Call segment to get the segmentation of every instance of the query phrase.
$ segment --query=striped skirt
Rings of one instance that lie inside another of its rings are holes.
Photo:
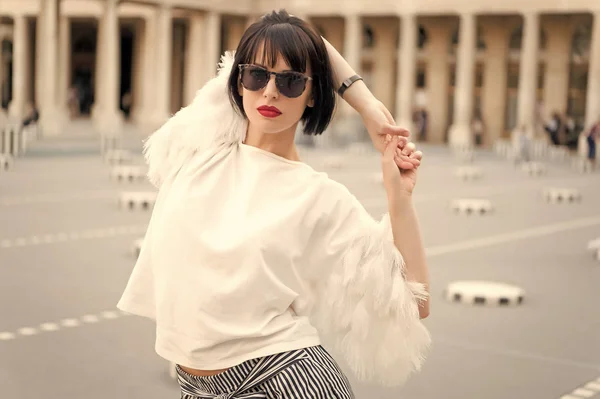
[[[354,395],[347,379],[335,361],[322,346],[315,346],[249,360],[214,376],[201,377],[192,375],[183,371],[178,365],[176,369],[181,390],[181,399],[355,399]]]

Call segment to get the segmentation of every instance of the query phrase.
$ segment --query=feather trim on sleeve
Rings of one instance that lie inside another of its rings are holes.
[[[229,100],[227,89],[227,83],[233,65],[234,57],[234,52],[226,52],[221,58],[218,68],[217,76],[208,81],[197,93],[192,103],[179,111],[145,141],[144,146],[144,155],[149,166],[148,178],[157,188],[173,172],[179,169],[188,158],[197,152],[205,150],[214,145],[244,141],[247,124],[245,119],[235,111]]]
[[[428,294],[423,284],[405,281],[404,260],[394,244],[389,215],[385,215],[372,234],[355,239],[343,256],[341,265],[334,267],[327,280],[319,284],[311,319],[326,341],[334,344],[358,379],[388,385],[402,385],[412,373],[420,370],[431,341],[430,335],[420,319],[417,300],[427,298]]]

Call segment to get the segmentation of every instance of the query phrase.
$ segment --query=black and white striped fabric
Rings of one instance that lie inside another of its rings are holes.
[[[200,377],[187,373],[177,366],[178,381],[181,388],[181,399],[341,399],[355,399],[354,395],[347,379],[335,361],[321,345],[307,348],[281,353],[247,361],[214,376]]]

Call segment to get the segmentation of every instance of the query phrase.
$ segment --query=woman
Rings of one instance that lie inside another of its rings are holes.
[[[140,255],[118,307],[124,311],[154,319],[157,323],[155,352],[176,365],[183,398],[354,398],[346,377],[320,342],[332,339],[351,369],[360,379],[398,385],[420,367],[431,339],[420,319],[428,316],[428,274],[411,196],[421,155],[404,136],[407,132],[390,126],[393,121],[384,106],[373,99],[361,80],[346,81],[344,96],[361,115],[377,147],[383,151],[382,168],[390,211],[378,224],[347,189],[300,161],[293,141],[297,125],[302,120],[305,134],[320,134],[326,129],[334,111],[336,87],[354,72],[341,56],[303,21],[282,11],[264,16],[245,31],[234,57],[224,56],[217,76],[202,88],[191,105],[183,109],[148,139],[145,150],[151,179],[160,189]]]

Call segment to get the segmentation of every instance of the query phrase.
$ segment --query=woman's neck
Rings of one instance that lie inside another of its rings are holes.
[[[252,126],[248,126],[247,133],[244,142],[244,144],[256,147],[275,154],[284,158],[295,161],[300,161],[295,144],[295,138],[296,126],[295,126],[287,131],[276,133],[265,133],[252,129]]]

